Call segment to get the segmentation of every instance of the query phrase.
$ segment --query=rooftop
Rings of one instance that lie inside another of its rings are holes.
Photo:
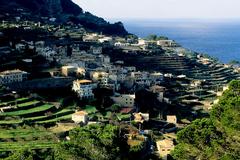
[[[158,147],[159,145],[162,149],[162,147],[165,148],[170,148],[174,147],[173,141],[168,139],[163,139],[165,140],[161,140],[156,142]]]
[[[80,84],[91,83],[93,82],[90,80],[76,80],[75,82]]]
[[[84,111],[80,111],[75,113],[72,115],[83,116],[88,115],[88,113]]]
[[[64,69],[77,68],[75,66],[62,66],[63,70]]]
[[[1,72],[0,71],[0,75],[6,75],[20,73],[28,73],[23,71],[22,71],[18,69],[14,69],[16,70],[9,70]]]

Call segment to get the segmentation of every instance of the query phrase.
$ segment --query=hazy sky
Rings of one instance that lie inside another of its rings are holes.
[[[107,19],[118,18],[129,18],[150,19],[176,18],[199,18],[204,19],[215,18],[219,19],[220,18],[240,18],[240,0],[72,0],[81,6],[85,11],[89,11],[92,13]]]

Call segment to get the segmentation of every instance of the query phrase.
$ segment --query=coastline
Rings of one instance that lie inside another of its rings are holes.
[[[150,34],[156,34],[160,36],[166,36],[174,40],[185,48],[189,49],[196,52],[203,54],[208,54],[209,56],[218,58],[222,63],[228,63],[232,60],[240,60],[240,56],[239,55],[240,51],[239,44],[240,46],[240,41],[238,38],[240,34],[237,28],[239,28],[240,24],[240,20],[235,19],[229,20],[217,20],[219,19],[211,20],[213,19],[208,20],[196,19],[198,20],[188,19],[165,19],[159,20],[129,19],[120,19],[124,24],[127,30],[131,33],[135,34],[141,38],[145,37]]]

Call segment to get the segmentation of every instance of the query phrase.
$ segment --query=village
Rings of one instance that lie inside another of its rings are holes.
[[[15,20],[3,21],[0,26],[0,39],[1,43],[0,50],[1,63],[0,68],[0,83],[1,87],[0,94],[0,126],[21,125],[27,123],[31,125],[42,125],[48,128],[53,128],[59,132],[65,132],[77,126],[102,123],[117,123],[130,129],[127,135],[129,146],[143,144],[144,155],[149,154],[155,154],[166,159],[174,147],[177,131],[191,123],[196,118],[208,116],[209,111],[213,105],[217,103],[218,99],[227,88],[227,84],[233,79],[240,79],[240,67],[231,65],[222,64],[210,57],[189,50],[182,47],[173,40],[163,37],[155,39],[145,39],[132,35],[125,37],[112,36],[89,32],[80,26],[70,23],[60,26],[54,25],[57,19],[42,17],[47,23],[25,21],[16,16]],[[29,34],[36,34],[34,39],[24,38]],[[44,99],[44,94],[49,94],[51,98]],[[49,147],[48,143],[43,145]]]

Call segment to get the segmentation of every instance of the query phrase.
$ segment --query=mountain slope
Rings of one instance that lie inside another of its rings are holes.
[[[58,22],[63,23],[69,21],[69,20],[76,23],[80,23],[82,25],[87,29],[94,30],[92,31],[102,32],[106,34],[120,35],[124,35],[128,34],[124,27],[123,27],[122,23],[119,22],[114,24],[111,24],[107,22],[103,19],[93,15],[92,14],[88,12],[84,12],[82,8],[77,5],[70,0],[1,0],[0,3],[0,14],[8,13],[16,15],[18,9],[22,9],[25,11],[30,13],[30,16],[38,16],[51,17],[56,17]]]

